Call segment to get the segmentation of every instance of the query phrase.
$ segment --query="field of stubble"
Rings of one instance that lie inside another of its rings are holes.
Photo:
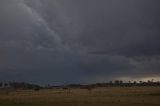
[[[80,89],[62,90],[43,90],[39,91],[23,90],[12,91],[6,94],[1,91],[0,94],[0,106],[160,106],[160,88],[152,87],[146,87],[148,88],[142,87],[139,87],[135,88],[99,88],[92,90],[94,91],[89,91],[84,89]]]

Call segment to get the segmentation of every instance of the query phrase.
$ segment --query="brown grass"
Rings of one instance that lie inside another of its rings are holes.
[[[90,92],[90,91],[84,89],[80,89],[60,90],[43,90],[39,91],[23,90],[12,91],[8,93],[4,93],[0,92],[0,106],[160,106],[160,88],[156,87],[146,87],[148,88],[142,87],[138,87],[136,88],[97,88]]]

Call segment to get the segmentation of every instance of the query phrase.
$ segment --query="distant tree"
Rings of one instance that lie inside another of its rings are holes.
[[[153,81],[148,80],[147,83],[151,83]]]
[[[129,81],[127,82],[130,84],[133,82]]]
[[[8,87],[8,83],[4,83],[4,87],[7,88]]]
[[[150,86],[154,86],[156,84],[152,81],[154,81],[153,78],[152,80],[148,80],[147,85]]]
[[[112,80],[111,82],[110,80],[109,84],[113,84]]]
[[[144,83],[142,82],[144,81],[139,81],[140,84]]]
[[[36,88],[41,89],[41,87],[37,85],[27,83],[23,82],[10,82],[9,84],[8,82],[8,86],[11,88],[18,89],[38,89]]]
[[[121,79],[119,82],[122,86],[123,82]]]
[[[115,85],[119,85],[120,83],[120,81],[119,80],[115,80]]]
[[[135,85],[138,83],[135,81],[132,83]]]
[[[4,83],[0,82],[0,88],[2,88],[3,84]]]
[[[109,86],[113,86],[113,82],[111,81],[107,84],[109,84]]]
[[[35,90],[33,91],[38,91],[42,90],[38,87],[33,89]]]

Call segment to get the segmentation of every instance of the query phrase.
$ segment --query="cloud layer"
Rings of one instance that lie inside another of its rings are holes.
[[[83,83],[103,81],[121,78],[134,78],[155,77],[159,77],[160,69],[160,42],[159,44],[160,36],[160,15],[159,8],[160,1],[156,0],[143,0],[139,1],[131,0],[116,0],[112,1],[108,0],[87,0],[83,1],[77,0],[7,0],[1,0],[0,3],[0,80],[4,80],[27,81],[39,83]]]

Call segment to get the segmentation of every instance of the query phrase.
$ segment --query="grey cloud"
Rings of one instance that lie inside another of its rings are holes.
[[[159,45],[160,35],[160,19],[159,6],[160,2],[157,0],[140,0],[142,1],[134,0],[99,0],[101,1],[93,0],[86,0],[84,1],[78,0],[7,0],[1,0],[0,4],[0,73],[1,79],[16,80],[24,80],[42,83],[52,82],[52,81],[65,83],[74,82],[85,82],[85,77],[88,83],[92,78],[95,81],[99,79],[106,80],[122,77],[130,77],[138,75],[142,77],[145,75],[151,75],[159,73],[159,61],[160,49]]]

